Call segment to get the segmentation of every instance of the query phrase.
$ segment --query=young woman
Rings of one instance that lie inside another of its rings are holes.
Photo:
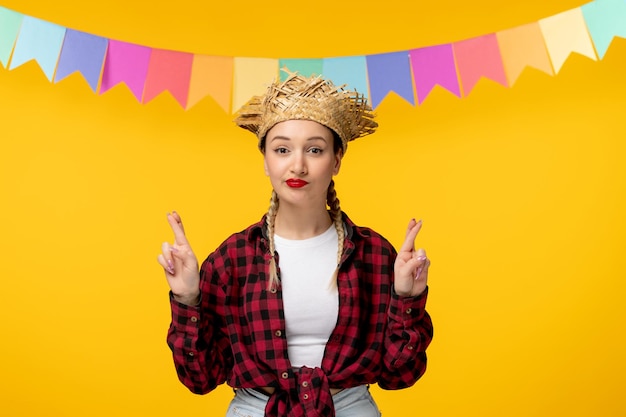
[[[263,97],[254,97],[238,114],[236,124],[255,133],[273,189],[269,210],[259,222],[229,237],[198,267],[198,262],[186,238],[180,216],[174,212],[166,216],[174,234],[174,244],[164,243],[158,259],[169,283],[172,320],[167,337],[180,381],[192,391],[203,395],[225,382],[236,390],[226,416],[307,417],[372,417],[381,415],[367,388],[375,382],[384,389],[400,389],[413,385],[426,370],[426,351],[433,334],[431,319],[425,309],[429,262],[423,249],[416,250],[413,244],[422,222],[409,221],[404,243],[397,253],[388,241],[373,230],[356,225],[341,211],[332,176],[338,175],[348,142],[376,130],[372,110],[360,94],[346,91],[319,77],[304,77],[291,73],[286,81],[273,83]]]

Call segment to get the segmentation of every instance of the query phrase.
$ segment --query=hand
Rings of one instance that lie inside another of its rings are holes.
[[[394,272],[395,276],[394,283],[394,289],[397,295],[405,297],[416,296],[420,294],[425,290],[427,285],[428,269],[430,265],[430,261],[426,256],[424,249],[415,250],[414,242],[416,237],[422,226],[422,221],[417,222],[413,218],[409,223],[406,234],[405,240],[397,256],[394,266]]]
[[[177,212],[167,214],[167,219],[174,234],[174,244],[170,245],[167,241],[162,244],[162,253],[157,257],[158,262],[164,269],[167,281],[176,300],[182,303],[190,305],[194,305],[198,303],[200,294],[199,285],[199,276],[198,261],[189,244],[186,237],[181,219]]]

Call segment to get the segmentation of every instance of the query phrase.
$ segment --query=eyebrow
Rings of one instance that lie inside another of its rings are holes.
[[[291,138],[286,136],[282,136],[278,135],[271,138],[270,141],[271,142],[275,140],[284,140],[288,141],[292,139]],[[321,136],[313,136],[306,139],[308,141],[313,141],[320,140],[325,142],[329,142],[323,137]]]

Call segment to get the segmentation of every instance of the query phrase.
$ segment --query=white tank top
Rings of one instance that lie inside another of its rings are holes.
[[[331,225],[329,229],[321,235],[301,240],[289,240],[274,234],[275,246],[279,256],[279,265],[280,269],[289,359],[293,367],[320,367],[326,344],[336,325],[338,313],[338,297],[337,286],[330,282],[336,267],[337,261],[338,239],[335,227]]]

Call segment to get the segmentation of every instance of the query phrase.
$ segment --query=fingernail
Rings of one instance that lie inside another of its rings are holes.
[[[178,252],[178,249],[172,246],[170,246],[170,251],[173,252]]]
[[[426,257],[424,256],[418,256],[417,259],[418,261],[422,261],[426,260]]]
[[[168,270],[173,271],[173,264],[171,260],[169,260],[167,261],[168,265]]]

